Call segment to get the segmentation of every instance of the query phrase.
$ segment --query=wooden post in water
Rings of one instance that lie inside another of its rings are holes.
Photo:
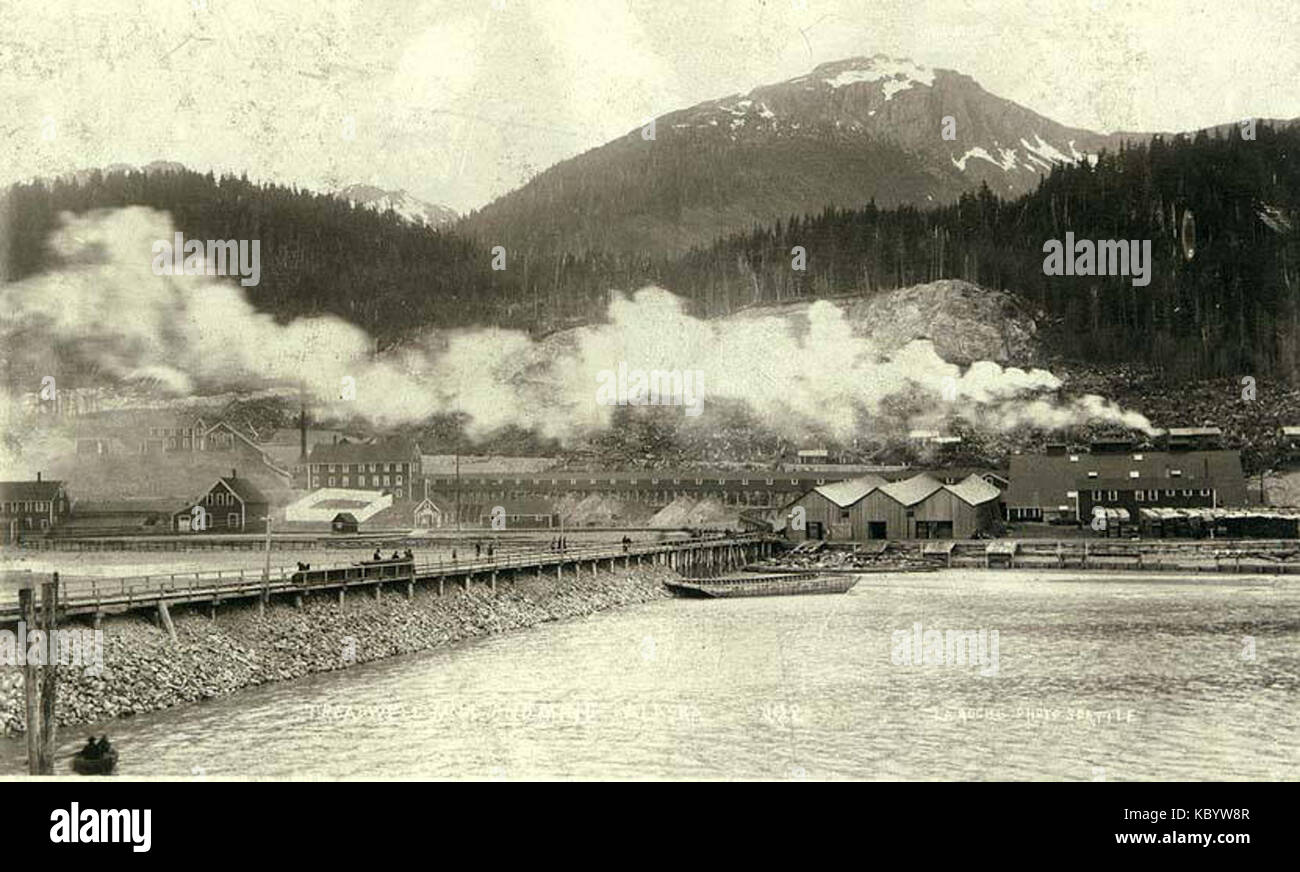
[[[43,626],[48,651],[41,693],[42,748],[40,757],[41,775],[54,775],[54,759],[57,737],[57,721],[56,712],[59,652],[57,629],[58,583],[58,574],[54,572],[52,580],[43,584],[42,594]]]
[[[26,723],[26,733],[28,753],[29,775],[40,775],[41,728],[41,717],[38,699],[37,668],[28,657],[24,662],[24,680]],[[20,589],[19,594],[22,620],[28,633],[36,627],[36,610],[33,587],[28,586]]]

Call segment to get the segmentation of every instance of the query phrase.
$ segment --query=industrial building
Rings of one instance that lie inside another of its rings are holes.
[[[1093,450],[1072,450],[1062,446],[1049,446],[1047,453],[1012,455],[1010,466],[1010,483],[1005,500],[1008,521],[1087,521],[1097,507],[1123,509],[1134,519],[1141,508],[1160,507],[1190,508],[1246,505],[1246,483],[1238,450],[1142,451],[1130,447],[1111,451],[1094,444]]]
[[[876,476],[868,476],[814,488],[801,496],[786,507],[788,534],[802,538],[838,541],[860,541],[890,539],[935,539],[967,538],[993,532],[999,523],[999,489],[976,473],[952,484],[947,484],[926,472],[901,481],[889,482]]]

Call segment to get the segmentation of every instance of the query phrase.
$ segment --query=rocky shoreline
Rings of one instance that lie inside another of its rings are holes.
[[[205,610],[177,607],[171,613],[177,636],[176,643],[144,613],[113,616],[102,621],[104,670],[96,676],[71,667],[60,670],[58,709],[60,724],[72,726],[142,713],[231,694],[241,689],[346,668],[352,665],[432,649],[474,637],[528,627],[667,597],[661,582],[677,578],[676,573],[658,565],[569,575],[564,578],[521,576],[517,583],[499,581],[496,593],[476,583],[468,592],[449,587],[441,598],[433,586],[418,587],[410,601],[399,590],[387,590],[380,600],[360,591],[350,594],[342,611],[334,595],[308,596],[301,608],[276,600],[260,616],[255,604],[223,604],[214,622]],[[0,665],[0,734],[22,733],[25,719],[21,668]]]

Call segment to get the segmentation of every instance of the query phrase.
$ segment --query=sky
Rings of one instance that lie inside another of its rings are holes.
[[[821,62],[880,53],[967,73],[985,88],[1064,124],[1096,130],[1185,130],[1252,116],[1300,117],[1300,3],[1290,0],[655,0],[96,0],[90,3],[0,0],[0,183],[97,166],[163,160],[327,191],[358,182],[397,190],[465,212],[483,205],[553,164],[615,138],[666,112],[803,74]]]

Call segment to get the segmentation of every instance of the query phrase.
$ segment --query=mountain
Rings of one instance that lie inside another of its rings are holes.
[[[943,204],[985,183],[997,194],[1014,195],[1031,190],[1052,166],[1093,158],[1097,152],[1146,135],[1106,135],[1064,126],[986,91],[968,75],[877,55],[822,64],[806,75],[660,116],[652,124],[553,167],[469,217],[463,226],[485,242],[535,250],[556,246],[575,254],[599,249],[654,254],[678,253],[726,234],[832,206],[857,207],[873,199],[881,206]],[[945,117],[955,123],[952,140],[942,137]]]
[[[414,223],[421,224],[436,228],[459,219],[457,212],[443,205],[429,203],[411,196],[403,190],[386,190],[373,186],[361,184],[353,184],[339,191],[336,195],[357,205],[374,209],[381,213],[391,209],[404,218]]]

